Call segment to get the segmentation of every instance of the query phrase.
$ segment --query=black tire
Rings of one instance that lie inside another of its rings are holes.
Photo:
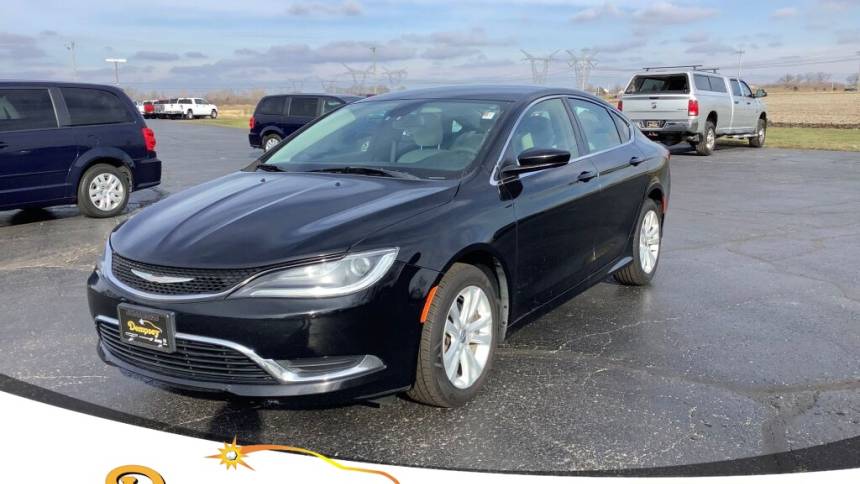
[[[497,344],[500,337],[499,325],[500,317],[498,291],[488,270],[468,264],[456,263],[444,276],[439,284],[429,310],[427,319],[423,325],[418,355],[415,384],[407,393],[409,397],[419,402],[434,406],[447,408],[461,406],[473,398],[479,392],[491,369]],[[471,386],[463,389],[455,387],[446,374],[442,360],[444,331],[449,309],[461,291],[468,286],[476,286],[482,289],[489,299],[492,316],[492,337],[487,360],[482,373]]]
[[[658,205],[651,199],[646,199],[640,211],[635,230],[632,248],[632,254],[633,261],[622,269],[613,274],[615,280],[624,285],[637,286],[649,285],[656,272],[659,265],[659,258],[662,251],[662,214]],[[655,213],[659,222],[659,229],[660,239],[658,247],[657,258],[649,273],[644,269],[640,256],[639,246],[641,233],[641,228],[646,215],[652,211]]]
[[[217,110],[213,109],[210,114],[210,118],[212,119],[216,119],[218,116]]]
[[[267,146],[269,141],[271,140],[275,140],[279,143],[282,139],[279,135],[275,134],[267,134],[262,140],[262,145],[261,147],[265,150],[263,151],[268,151],[266,147]]]
[[[130,191],[128,174],[121,170],[113,166],[106,164],[96,164],[86,170],[80,180],[77,192],[77,202],[80,212],[86,216],[94,218],[104,218],[116,216],[124,210],[128,203]],[[106,210],[100,208],[94,204],[89,195],[89,187],[92,181],[103,174],[109,174],[117,177],[122,185],[123,191],[123,196],[121,201],[117,206],[112,209]]]
[[[761,118],[758,121],[756,129],[756,136],[749,138],[749,144],[751,147],[760,148],[764,146],[766,137],[767,124],[765,119]]]
[[[709,120],[706,123],[705,130],[700,141],[694,144],[693,147],[698,155],[703,156],[709,156],[714,152],[716,140],[715,126],[713,122]],[[707,141],[711,138],[711,142]]]
[[[187,112],[185,117],[189,120],[193,120],[195,117],[192,110],[189,109]]]

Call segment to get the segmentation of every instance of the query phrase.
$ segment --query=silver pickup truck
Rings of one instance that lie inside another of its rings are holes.
[[[760,147],[764,145],[767,126],[766,106],[762,99],[768,94],[761,88],[754,93],[745,81],[717,74],[715,70],[701,70],[694,66],[681,66],[689,69],[661,68],[649,68],[633,76],[619,102],[619,106],[645,135],[666,145],[672,145],[684,141],[689,142],[699,155],[709,155],[713,152],[717,138],[723,136],[748,139],[750,146]]]

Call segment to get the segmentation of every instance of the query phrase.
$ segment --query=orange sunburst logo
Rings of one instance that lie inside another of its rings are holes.
[[[224,447],[219,450],[219,454],[208,456],[206,457],[220,459],[221,463],[225,465],[228,470],[232,468],[237,469],[238,464],[252,470],[254,469],[244,461],[244,455],[241,446],[236,445],[236,436],[231,443],[224,443]]]

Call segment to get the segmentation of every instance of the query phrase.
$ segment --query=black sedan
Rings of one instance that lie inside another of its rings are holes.
[[[646,138],[619,112],[599,98],[574,90],[495,86],[429,89],[381,95],[341,107],[300,130],[245,169],[179,193],[149,207],[114,230],[88,284],[89,303],[99,337],[99,354],[108,363],[176,387],[273,397],[327,393],[357,399],[406,390],[414,400],[440,406],[459,406],[474,396],[486,379],[498,344],[514,326],[530,320],[613,274],[621,284],[648,285],[657,268],[669,190],[669,152]]]

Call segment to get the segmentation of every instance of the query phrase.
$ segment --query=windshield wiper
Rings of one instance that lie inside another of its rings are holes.
[[[418,179],[418,177],[405,172],[394,170],[375,167],[357,166],[343,166],[341,167],[335,167],[312,170],[308,172],[333,173],[358,174],[372,176],[379,176],[408,179]]]
[[[267,164],[264,163],[257,165],[256,170],[260,170],[270,172],[282,172],[286,171],[282,169],[275,165]]]

